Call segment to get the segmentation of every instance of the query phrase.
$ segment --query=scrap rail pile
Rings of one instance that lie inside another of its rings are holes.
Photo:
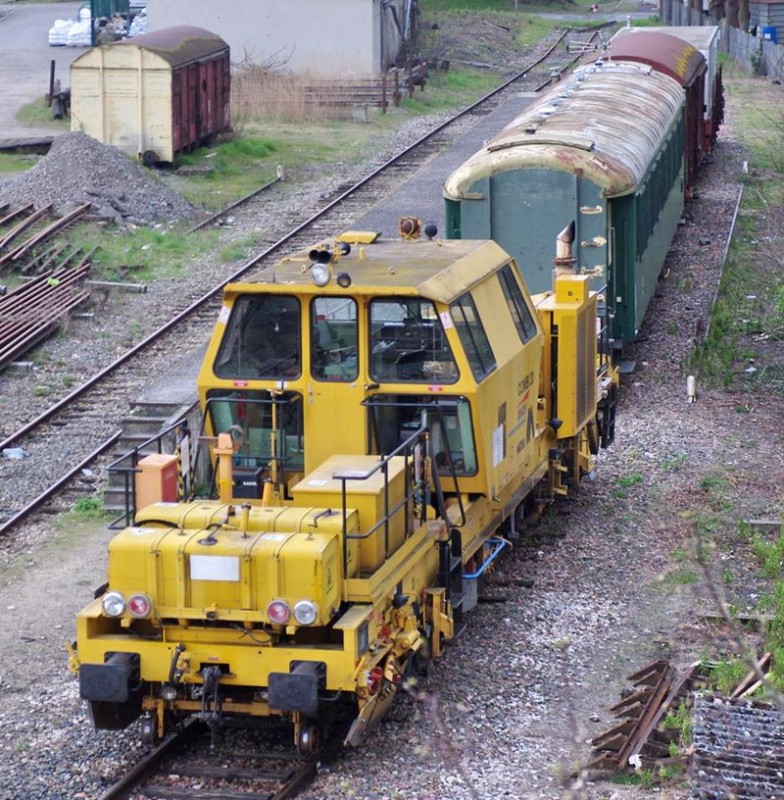
[[[64,266],[61,258],[64,254],[64,248],[46,250],[42,246],[47,243],[90,210],[90,202],[77,207],[48,224],[44,224],[52,212],[52,206],[48,205],[36,210],[32,204],[9,212],[7,208],[0,209],[0,274],[6,271],[15,270],[24,275],[34,274],[55,266]]]
[[[13,212],[4,209],[0,210],[0,273],[13,271],[28,279],[12,290],[0,285],[0,369],[4,368],[59,329],[75,308],[86,302],[91,294],[86,282],[90,272],[90,255],[65,245],[44,246],[66,227],[88,211],[90,204],[85,204],[51,223],[45,224],[46,217],[51,213],[51,206],[36,210],[31,205]]]

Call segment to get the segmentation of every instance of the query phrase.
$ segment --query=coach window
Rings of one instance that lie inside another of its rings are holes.
[[[454,323],[474,376],[476,380],[480,381],[496,368],[496,363],[494,355],[471,294],[467,293],[450,306]]]
[[[498,274],[500,284],[510,312],[522,342],[526,343],[536,335],[536,324],[515,277],[511,266],[507,263]]]
[[[285,295],[269,294],[251,294],[238,297],[234,304],[213,370],[218,378],[266,379],[295,378],[301,374],[301,321],[300,304],[297,298]]]
[[[316,297],[311,304],[311,374],[317,380],[348,382],[355,380],[358,375],[358,363],[357,356],[358,334],[357,305],[355,300],[349,297]]]

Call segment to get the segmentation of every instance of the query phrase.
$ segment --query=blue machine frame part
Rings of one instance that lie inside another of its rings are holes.
[[[487,544],[493,548],[490,553],[485,559],[478,569],[471,573],[463,573],[463,580],[476,580],[487,570],[505,548],[511,546],[510,542],[505,539],[498,537],[493,537],[488,540]]]

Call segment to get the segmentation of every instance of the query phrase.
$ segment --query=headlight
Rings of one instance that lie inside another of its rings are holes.
[[[331,278],[331,271],[328,265],[323,263],[316,263],[311,266],[310,271],[310,276],[313,283],[319,287],[323,287],[327,285]]]
[[[282,600],[275,600],[270,603],[267,608],[267,613],[270,620],[273,624],[286,624],[290,617],[290,610],[288,605]]]
[[[128,610],[131,616],[138,619],[150,617],[152,609],[152,602],[145,594],[134,594],[129,599],[127,605]]]
[[[102,607],[105,614],[111,617],[119,617],[124,613],[126,605],[125,600],[122,594],[114,590],[103,595],[102,600]]]
[[[294,616],[296,621],[302,625],[310,625],[318,618],[318,610],[315,604],[309,600],[302,600],[297,602],[294,608]]]

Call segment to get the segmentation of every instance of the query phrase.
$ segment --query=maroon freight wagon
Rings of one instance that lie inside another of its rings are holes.
[[[105,44],[88,51],[74,61],[71,67],[71,129],[82,131],[105,144],[111,145],[150,164],[157,162],[173,162],[177,153],[186,152],[212,141],[217,134],[230,130],[230,54],[228,45],[217,35],[197,27],[175,26],[122,41]]]

